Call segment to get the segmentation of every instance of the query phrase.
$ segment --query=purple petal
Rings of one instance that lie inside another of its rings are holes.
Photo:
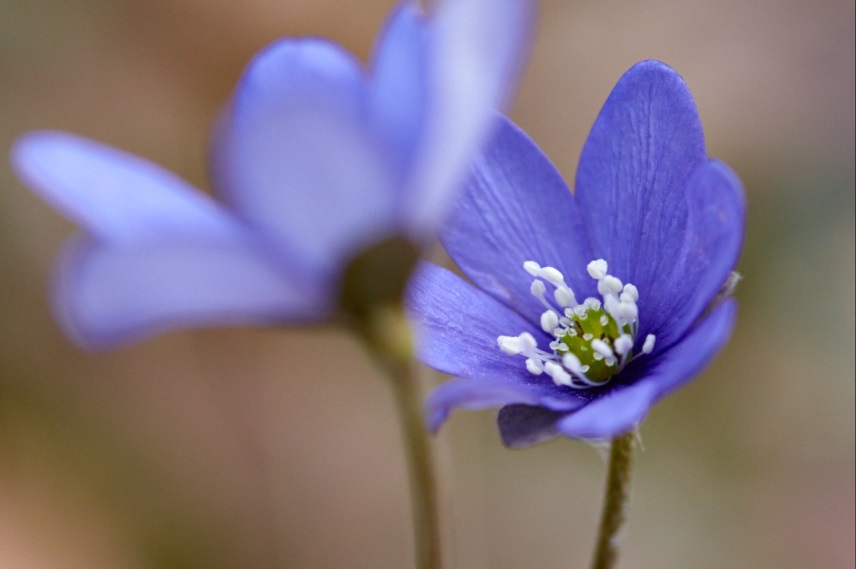
[[[430,23],[430,51],[427,55],[427,106],[424,129],[410,179],[404,213],[408,226],[422,232],[432,231],[447,211],[456,191],[464,180],[471,156],[488,139],[493,122],[493,110],[502,108],[509,99],[515,79],[521,70],[534,22],[533,3],[526,0],[452,0],[441,4]]]
[[[736,264],[742,247],[745,222],[745,199],[742,186],[736,175],[724,164],[718,161],[710,161],[698,168],[688,183],[687,197],[689,206],[687,239],[670,280],[657,287],[645,307],[645,313],[651,315],[650,329],[646,330],[650,322],[642,320],[641,338],[649,332],[657,335],[657,351],[667,348],[681,337],[700,316],[723,285]]]
[[[552,439],[558,435],[557,422],[568,414],[542,407],[517,404],[504,406],[499,412],[497,422],[503,444],[511,448],[519,448],[534,445]]]
[[[236,323],[274,324],[286,320],[316,319],[324,316],[323,291],[294,286],[278,269],[262,251],[247,243],[209,243],[197,241],[183,241],[113,246],[87,240],[75,241],[61,259],[55,281],[54,299],[60,321],[71,337],[86,347],[103,348],[125,343],[169,329]]]
[[[563,413],[584,406],[585,400],[572,396],[564,396],[554,387],[544,382],[535,382],[525,377],[512,377],[495,375],[488,378],[453,379],[441,384],[427,399],[425,403],[427,428],[433,433],[437,432],[453,409],[478,410],[513,405],[532,406],[547,413],[556,413],[558,418],[562,418]]]
[[[100,143],[70,134],[59,132],[31,132],[19,137],[11,151],[11,160],[19,176],[44,199],[98,238],[127,244],[139,242],[202,234],[210,238],[232,239],[240,230],[234,219],[215,202],[174,174],[146,160]]]
[[[522,357],[505,354],[498,346],[497,337],[501,335],[517,335],[525,331],[531,333],[542,345],[548,341],[546,335],[537,327],[486,294],[465,282],[450,271],[428,263],[421,263],[411,280],[407,295],[407,305],[416,329],[419,360],[440,371],[460,377],[519,376],[529,375]]]
[[[391,231],[395,193],[393,170],[387,162],[395,157],[385,155],[373,136],[368,116],[367,83],[355,58],[337,46],[321,39],[282,40],[266,48],[251,61],[237,89],[230,111],[215,137],[213,174],[236,208],[283,247],[295,251],[317,271],[331,271],[356,248]]]
[[[530,292],[531,277],[523,268],[523,262],[531,260],[545,266],[554,266],[563,272],[567,282],[581,300],[595,292],[595,281],[588,276],[585,266],[593,259],[578,209],[569,189],[551,163],[527,136],[507,119],[500,117],[498,131],[474,165],[472,175],[441,233],[441,239],[446,249],[464,273],[480,288],[531,320],[536,321],[545,308]]]
[[[474,409],[517,403],[540,404],[563,410],[575,408],[583,403],[575,393],[556,387],[547,376],[535,376],[526,371],[524,357],[505,354],[497,345],[496,338],[500,335],[515,335],[528,331],[546,348],[547,339],[542,331],[488,295],[466,283],[448,270],[424,262],[413,277],[408,294],[408,306],[418,340],[418,358],[426,364],[440,371],[463,378],[444,383],[427,400],[429,426],[435,431],[445,419],[452,408],[460,407]]]
[[[558,430],[562,435],[573,438],[601,440],[613,438],[629,431],[638,425],[657,401],[686,383],[703,370],[727,342],[734,324],[737,306],[735,300],[728,300],[717,308],[679,343],[659,357],[644,375],[627,387],[617,387],[557,423]]]
[[[706,159],[702,129],[692,97],[682,78],[673,70],[660,62],[646,61],[633,66],[619,81],[606,102],[592,129],[581,155],[576,180],[576,194],[595,256],[608,260],[610,273],[637,286],[641,297],[650,299],[651,291],[671,272],[684,244],[687,212],[685,189],[691,175]],[[642,311],[641,322],[648,316]]]
[[[413,2],[402,2],[391,14],[375,48],[372,64],[371,97],[370,103],[372,116],[379,138],[388,143],[391,149],[399,154],[402,170],[411,164],[425,118],[427,93],[428,35],[428,22]]]

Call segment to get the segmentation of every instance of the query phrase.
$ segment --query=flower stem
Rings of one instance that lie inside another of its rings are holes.
[[[371,349],[388,373],[397,404],[407,456],[409,471],[417,569],[442,569],[442,554],[440,546],[440,521],[436,479],[429,434],[423,422],[420,385],[415,373],[410,328],[402,312],[395,310],[384,313],[377,313],[366,335]]]
[[[625,522],[629,501],[632,458],[637,438],[635,430],[611,440],[608,471],[604,502],[594,558],[592,564],[592,569],[613,569],[617,564],[619,534]]]

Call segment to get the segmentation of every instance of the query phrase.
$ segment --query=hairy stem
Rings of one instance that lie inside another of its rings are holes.
[[[592,569],[612,569],[616,567],[618,557],[620,533],[625,522],[629,503],[632,457],[636,444],[636,432],[632,431],[611,441],[606,488],[595,552],[592,564]]]

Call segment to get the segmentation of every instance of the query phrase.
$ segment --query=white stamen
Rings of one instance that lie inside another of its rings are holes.
[[[627,334],[623,334],[614,341],[614,348],[616,353],[623,355],[627,353],[632,349],[633,345],[633,340],[631,336]]]
[[[577,305],[577,301],[573,292],[569,287],[558,287],[554,293],[554,297],[558,305],[563,308],[573,307]]]
[[[598,281],[599,298],[590,297],[578,302],[573,291],[565,282],[563,273],[552,266],[543,266],[532,260],[523,263],[524,270],[534,278],[530,286],[530,292],[545,308],[540,317],[540,326],[551,338],[547,348],[542,350],[531,333],[523,332],[516,336],[498,336],[497,342],[501,350],[510,355],[523,355],[527,372],[533,375],[547,374],[557,386],[565,386],[575,389],[587,389],[604,385],[614,375],[621,372],[628,361],[635,344],[638,327],[638,290],[630,283],[625,285],[617,278],[608,274],[608,264],[603,258],[588,263],[587,270],[590,276]],[[613,369],[606,370],[598,363],[596,376],[591,379],[586,375],[592,371],[589,365],[583,365],[583,360],[589,363],[600,362]],[[652,352],[655,338],[650,334],[645,341],[640,354]],[[554,290],[549,298],[546,292],[551,285]],[[617,324],[618,338],[613,336]]]
[[[581,368],[581,363],[579,359],[576,355],[571,353],[567,353],[562,356],[562,364],[570,371],[575,374],[581,375],[584,373]]]
[[[515,336],[500,336],[496,339],[501,350],[507,354],[512,355],[519,355],[521,351],[520,339]]]
[[[558,327],[559,323],[559,316],[554,310],[548,310],[543,312],[540,319],[541,327],[546,333],[551,333]]]
[[[622,294],[626,294],[632,297],[634,301],[638,301],[639,297],[638,289],[631,283],[628,283],[624,285]]]
[[[654,334],[648,334],[643,344],[642,351],[645,354],[650,354],[653,350],[656,338]]]
[[[595,279],[600,280],[604,278],[607,274],[608,266],[606,261],[602,259],[598,259],[589,263],[587,266],[587,270],[590,276]]]
[[[541,269],[540,265],[534,261],[526,261],[523,265],[524,270],[534,277],[538,277],[540,275]]]
[[[614,357],[614,353],[611,347],[607,343],[602,340],[598,339],[594,339],[591,343],[592,348],[598,353],[607,358]]]
[[[543,300],[545,295],[546,287],[543,281],[538,280],[534,280],[530,287],[530,291],[532,295],[539,299]]]
[[[527,332],[523,332],[518,336],[523,353],[527,353],[531,352],[537,348],[537,342],[531,334]]]
[[[553,380],[556,385],[562,385],[571,386],[571,375],[559,364],[553,361],[547,361],[544,365],[544,370]]]
[[[550,266],[541,268],[540,276],[555,286],[560,286],[564,284],[564,278],[561,272],[554,268],[555,267],[548,267]]]
[[[529,357],[526,361],[526,367],[528,372],[532,374],[537,376],[542,374],[544,370],[543,369],[540,364],[533,359]]]
[[[598,282],[598,291],[603,297],[610,293],[617,293],[621,291],[623,287],[622,281],[610,275],[607,275]]]
[[[620,302],[617,307],[616,311],[617,315],[621,318],[626,322],[631,322],[637,318],[638,314],[638,309],[635,302]]]

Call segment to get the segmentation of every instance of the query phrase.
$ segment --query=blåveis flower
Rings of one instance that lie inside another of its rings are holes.
[[[19,176],[47,201],[86,229],[68,246],[58,265],[53,301],[62,324],[71,337],[85,346],[102,347],[130,341],[165,329],[208,324],[316,321],[334,315],[344,266],[365,249],[394,235],[418,244],[431,236],[466,174],[471,155],[488,137],[494,109],[505,101],[520,66],[532,18],[528,0],[448,0],[430,17],[423,16],[414,2],[403,1],[391,15],[366,72],[354,57],[330,41],[313,38],[279,40],[252,59],[214,136],[210,167],[214,188],[226,203],[214,201],[175,175],[143,159],[87,139],[61,132],[31,132],[19,138],[12,151],[12,162]]]
[[[477,409],[501,406],[498,423],[504,444],[524,447],[558,435],[592,440],[609,439],[634,429],[654,403],[698,374],[727,342],[735,319],[736,302],[728,297],[743,239],[745,203],[741,182],[725,164],[708,158],[695,104],[681,76],[659,61],[635,64],[619,81],[594,124],[581,155],[573,194],[541,151],[523,132],[506,120],[474,166],[469,183],[440,236],[445,248],[472,285],[445,269],[424,263],[412,281],[408,304],[417,324],[419,357],[430,366],[456,377],[438,388],[426,402],[429,428],[436,431],[453,408]]]

